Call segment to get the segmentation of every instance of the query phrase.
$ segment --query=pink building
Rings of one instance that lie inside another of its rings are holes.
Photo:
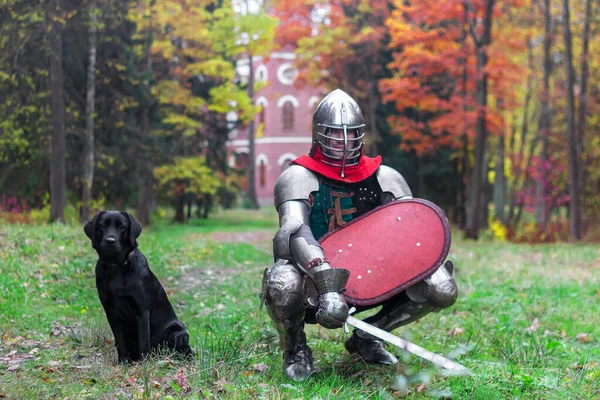
[[[255,80],[267,82],[267,86],[255,94],[254,103],[262,107],[256,118],[255,160],[256,166],[256,181],[257,195],[261,206],[273,206],[273,190],[277,179],[290,161],[310,150],[312,113],[321,99],[321,93],[316,89],[308,87],[298,90],[293,85],[297,73],[293,64],[295,56],[292,52],[275,52],[266,60],[262,58],[253,62]],[[242,167],[246,165],[249,151],[247,133],[244,129],[233,129],[229,137],[228,148],[231,154],[230,165]],[[238,73],[247,77],[249,68],[247,63],[238,63]],[[238,118],[233,112],[227,118],[232,122]]]

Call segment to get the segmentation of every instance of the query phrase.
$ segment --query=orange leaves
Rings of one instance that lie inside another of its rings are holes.
[[[385,63],[382,58],[388,39],[388,30],[384,23],[390,13],[388,3],[375,0],[335,0],[324,2],[289,0],[281,0],[275,7],[275,15],[281,20],[277,33],[279,45],[294,49],[297,56],[296,65],[300,71],[299,79],[303,82],[316,86],[335,87],[344,87],[360,104],[368,89],[377,85],[377,77]]]
[[[471,0],[471,11],[467,13],[469,20],[465,20],[465,3],[461,0],[436,1],[432,0],[413,0],[409,2],[398,0],[394,2],[395,9],[385,23],[389,30],[393,61],[386,66],[392,71],[392,77],[381,81],[380,86],[384,101],[392,102],[402,117],[393,117],[388,119],[393,131],[403,136],[402,148],[415,150],[419,154],[433,152],[443,146],[453,147],[462,146],[462,141],[457,139],[465,134],[472,138],[477,116],[485,112],[487,131],[493,134],[502,132],[504,122],[501,114],[492,107],[481,108],[475,98],[476,84],[485,75],[488,80],[488,97],[505,97],[524,76],[522,68],[515,61],[515,55],[525,48],[526,35],[515,35],[516,30],[506,26],[510,18],[503,19],[505,13],[516,13],[515,8],[498,6],[494,10],[495,23],[507,32],[502,36],[496,35],[501,29],[496,26],[491,44],[485,48],[489,62],[483,70],[477,70],[475,44],[469,24],[475,24],[475,32],[484,14],[485,2],[481,0]],[[514,97],[505,99],[504,108],[508,110],[517,106],[517,101]],[[509,0],[506,4],[517,3]]]

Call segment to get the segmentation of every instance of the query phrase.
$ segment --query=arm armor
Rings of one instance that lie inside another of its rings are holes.
[[[322,249],[312,234],[309,225],[310,206],[309,201],[311,194],[319,189],[319,183],[315,174],[301,166],[292,165],[281,174],[275,186],[275,203],[279,216],[280,228],[274,237],[274,254],[276,258],[292,260],[299,270],[312,278],[313,273],[330,267],[325,261],[313,268],[307,268],[313,260],[326,260]]]
[[[412,193],[407,183],[400,173],[388,166],[381,165],[377,171],[377,176],[378,182],[382,190],[382,205],[397,199],[406,198],[412,198]]]
[[[311,193],[319,190],[319,184],[317,176],[307,169],[299,165],[290,165],[280,176],[275,184],[274,193],[274,200],[275,206],[278,210],[281,204],[290,200],[309,200]]]
[[[315,272],[312,277],[314,283],[318,293],[320,295],[331,292],[340,292],[344,289],[350,274],[349,270],[338,268],[333,269],[325,269]]]

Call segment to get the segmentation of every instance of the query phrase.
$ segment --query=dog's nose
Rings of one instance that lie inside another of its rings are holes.
[[[106,244],[111,245],[115,244],[116,242],[116,238],[115,238],[111,236],[107,237],[106,237],[104,241],[105,241]]]

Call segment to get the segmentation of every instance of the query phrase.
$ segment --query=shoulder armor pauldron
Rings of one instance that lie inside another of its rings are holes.
[[[319,190],[319,182],[317,177],[314,173],[300,165],[290,165],[280,176],[275,184],[274,193],[274,204],[276,208],[282,203],[289,200],[309,200],[311,193]]]
[[[381,165],[377,171],[377,179],[382,190],[383,193],[388,192],[393,194],[397,199],[400,198],[410,196],[412,197],[412,193],[408,185],[402,175],[394,169],[385,165]]]

